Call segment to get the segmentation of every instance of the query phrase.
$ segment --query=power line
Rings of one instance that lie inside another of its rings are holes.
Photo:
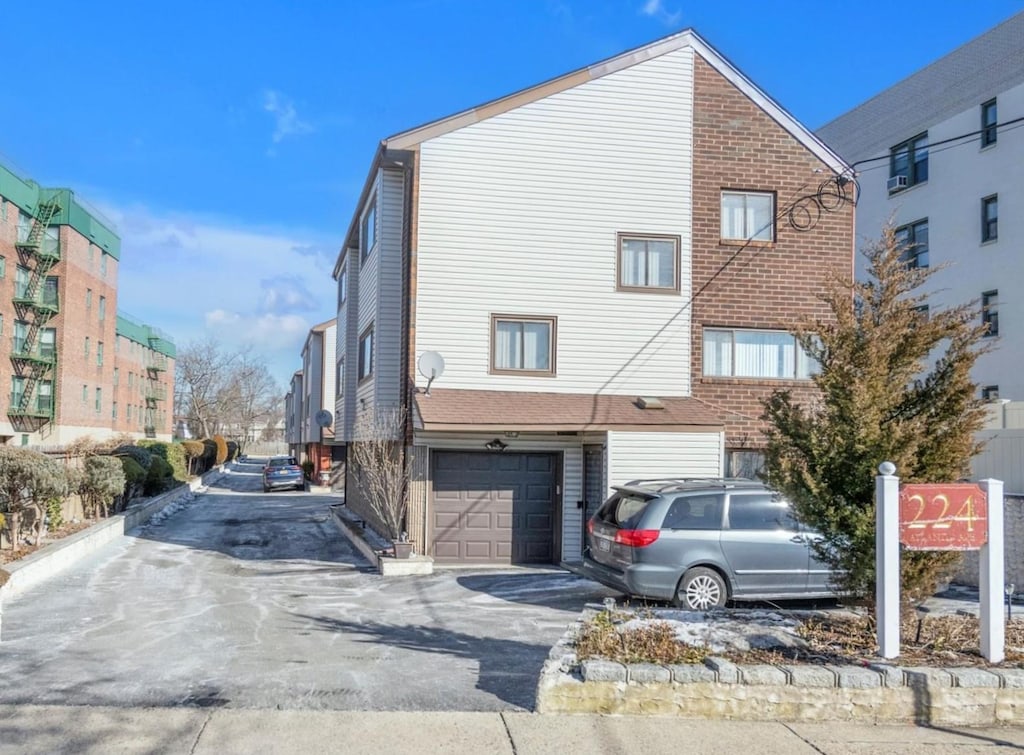
[[[926,145],[930,153],[934,148],[948,144],[953,144],[953,146],[962,146],[965,140],[979,136],[993,127],[985,128],[966,133]],[[885,160],[891,160],[892,156],[891,152],[888,154],[860,160],[851,163],[851,167],[855,168],[860,165]],[[999,130],[1012,125],[1024,123],[1024,116],[994,125],[997,135]],[[945,150],[934,150],[940,152]]]

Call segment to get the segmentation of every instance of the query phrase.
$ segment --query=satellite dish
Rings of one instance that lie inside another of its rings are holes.
[[[317,426],[324,428],[329,427],[333,422],[333,415],[329,410],[321,409],[314,416],[314,420]]]
[[[429,396],[430,387],[433,381],[442,375],[444,370],[445,364],[443,357],[437,352],[433,351],[426,351],[419,356],[418,365],[419,371],[428,381],[425,391],[425,395]]]

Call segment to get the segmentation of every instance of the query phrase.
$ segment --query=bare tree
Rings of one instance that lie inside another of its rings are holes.
[[[237,354],[229,371],[227,380],[218,396],[218,406],[222,427],[238,444],[240,453],[244,453],[246,444],[253,435],[256,428],[266,423],[271,417],[282,396],[281,390],[264,363],[254,359],[250,349],[245,349]]]
[[[353,442],[349,452],[355,471],[355,484],[359,486],[363,495],[393,541],[402,540],[408,504],[407,491],[410,476],[409,467],[404,445],[405,413],[403,409],[380,409],[376,413],[366,412],[355,422]]]
[[[200,342],[192,342],[179,351],[176,363],[176,386],[179,391],[179,411],[187,418],[194,433],[200,437],[210,437],[218,431],[218,398],[227,384],[228,370],[234,359],[234,355],[224,352],[219,342],[212,337]]]

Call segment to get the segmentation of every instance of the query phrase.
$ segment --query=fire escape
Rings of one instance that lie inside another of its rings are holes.
[[[55,195],[40,202],[28,233],[15,244],[21,265],[28,277],[17,280],[13,302],[19,321],[15,328],[11,357],[15,376],[8,411],[13,427],[20,432],[31,432],[43,429],[53,421],[55,412],[54,377],[57,362],[56,343],[52,335],[46,339],[41,338],[50,319],[59,312],[57,289],[47,283],[48,273],[60,260],[59,238],[53,238],[47,232],[50,223],[60,210],[58,199]]]
[[[145,424],[144,430],[147,437],[155,437],[157,433],[158,403],[167,400],[166,386],[159,382],[160,373],[168,370],[167,357],[153,348],[155,339],[151,338],[146,360],[147,380],[144,389],[146,404]]]

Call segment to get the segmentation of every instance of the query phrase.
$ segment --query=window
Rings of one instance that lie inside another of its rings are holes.
[[[782,379],[809,379],[814,370],[814,362],[799,345],[793,335],[782,331],[705,329],[703,339],[703,374],[707,376]]]
[[[84,340],[84,355],[87,361],[90,354],[90,337],[86,336]]]
[[[345,371],[344,358],[343,358],[337,362],[336,387],[336,396],[340,397],[344,395],[344,381]]]
[[[53,407],[53,384],[51,380],[40,380],[38,384],[36,398],[36,411],[42,414],[51,414]]]
[[[87,385],[83,384],[82,389],[81,400],[83,405],[87,404],[88,396],[88,390]]]
[[[11,396],[10,405],[13,407],[20,407],[24,398],[25,386],[25,378],[20,376],[14,375],[12,377],[11,388]]]
[[[104,346],[103,342],[97,342],[97,352],[96,350],[97,358],[97,365],[102,367],[103,363],[104,351]]]
[[[895,229],[895,238],[898,244],[903,247],[902,258],[909,268],[929,268],[928,218]]]
[[[679,292],[679,237],[669,236],[635,236],[619,233],[618,240],[619,253],[618,260],[618,288],[628,290],[649,290],[671,292]]]
[[[95,390],[95,413],[100,414],[102,411],[102,388],[98,387]]]
[[[892,147],[890,157],[890,177],[905,176],[908,187],[928,180],[928,140],[927,133],[923,133],[907,141]]]
[[[555,367],[556,317],[510,317],[499,315],[492,315],[491,330],[491,373],[531,374],[536,375],[555,375]]]
[[[730,530],[799,531],[799,527],[792,515],[788,504],[783,500],[771,495],[757,494],[733,494],[730,498],[728,519]]]
[[[770,242],[774,240],[774,193],[752,193],[723,191],[721,197],[721,240],[744,241],[750,240]]]
[[[113,372],[113,385],[119,385],[119,368],[115,366]]]
[[[725,473],[728,478],[758,479],[758,473],[763,469],[765,460],[763,452],[740,449],[726,449],[726,466]]]
[[[981,301],[982,309],[982,323],[988,327],[984,335],[987,337],[999,336],[998,300],[998,291],[995,290],[982,293]]]
[[[983,243],[997,240],[998,236],[998,195],[992,195],[981,200],[982,226],[981,239]]]
[[[28,269],[20,265],[16,267],[15,288],[15,298],[23,299],[27,296],[30,274]]]
[[[88,249],[88,263],[91,270],[92,265],[94,261],[94,252],[95,246],[90,242]]]
[[[128,373],[128,386],[131,387],[133,386],[133,380],[134,376],[132,372],[130,370]]]
[[[112,419],[116,420],[118,416],[118,402],[113,400],[112,405]]]
[[[100,273],[102,277],[106,277],[107,273],[107,260],[108,256],[105,251],[101,251],[100,258]]]
[[[100,295],[98,305],[98,312],[99,322],[105,322],[106,306],[106,298]]]
[[[348,276],[347,269],[347,265],[344,265],[339,273],[338,280],[338,305],[339,307],[347,301],[347,280]]]
[[[44,359],[51,359],[55,357],[56,331],[54,328],[44,328],[40,330],[39,356]]]
[[[16,321],[14,326],[13,349],[15,353],[24,353],[26,345],[26,341],[28,329],[28,323],[21,321]]]
[[[42,302],[52,308],[56,309],[59,304],[58,294],[59,290],[59,278],[51,276],[45,279],[44,284]]]
[[[56,226],[50,226],[45,229],[42,244],[42,248],[44,252],[54,256],[59,255],[60,246],[59,239],[60,228]]]
[[[0,196],[0,221],[6,223],[8,218],[8,203]]]
[[[5,278],[6,276],[6,257],[0,255],[0,279]]]
[[[364,216],[362,227],[361,239],[362,245],[362,255],[363,259],[369,256],[373,249],[376,243],[377,237],[376,216],[377,212],[376,203],[376,195],[371,200],[369,207]]]
[[[981,147],[984,148],[992,145],[996,143],[998,135],[997,130],[997,100],[994,98],[981,105]]]
[[[0,313],[0,335],[2,335],[3,331],[3,322],[4,322],[2,313]]]
[[[718,494],[709,495],[694,495],[677,497],[670,505],[661,524],[661,529],[718,530],[722,527],[723,496]]]
[[[129,404],[126,407],[126,418],[129,422],[132,418],[132,406],[133,405]]]
[[[19,210],[18,218],[17,237],[17,242],[22,243],[27,242],[30,234],[33,223],[31,216],[24,213]]]
[[[363,334],[360,338],[359,342],[358,365],[358,379],[361,381],[370,377],[373,373],[373,326],[371,325]]]
[[[92,289],[87,288],[85,302],[87,311],[91,311],[92,305],[93,294]]]
[[[982,388],[982,399],[988,401],[995,401],[999,399],[999,385],[989,385]]]

